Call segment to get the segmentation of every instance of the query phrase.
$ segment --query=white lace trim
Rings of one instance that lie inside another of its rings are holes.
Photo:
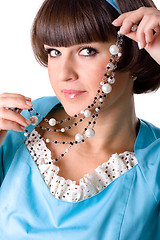
[[[108,161],[99,166],[90,174],[85,174],[80,180],[77,186],[76,182],[69,179],[67,180],[62,177],[58,176],[59,171],[59,167],[53,164],[51,166],[49,163],[51,160],[51,151],[47,148],[45,143],[43,139],[39,139],[40,136],[38,132],[34,129],[26,140],[25,143],[31,155],[35,161],[45,182],[50,190],[51,194],[57,198],[65,201],[72,202],[77,202],[81,200],[86,199],[95,195],[100,192],[105,188],[112,182],[117,178],[129,170],[133,167],[138,164],[137,160],[133,152],[126,152],[119,154],[116,153],[112,155]]]

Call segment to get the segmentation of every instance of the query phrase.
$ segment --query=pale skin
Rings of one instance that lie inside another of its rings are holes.
[[[134,144],[136,139],[138,127],[138,121],[135,114],[134,101],[132,89],[133,89],[133,81],[129,72],[124,73],[116,72],[116,82],[111,93],[107,98],[102,109],[95,128],[96,133],[95,137],[82,144],[76,146],[65,156],[66,160],[57,162],[60,167],[59,175],[77,181],[86,173],[91,173],[99,165],[106,161],[115,152],[120,153],[126,151],[134,151]],[[48,60],[48,69],[51,85],[66,111],[59,110],[46,117],[53,117],[63,119],[68,115],[72,116],[84,109],[92,102],[104,73],[106,65],[110,58],[110,55],[108,50],[110,45],[115,44],[115,39],[109,43],[95,42],[71,46],[66,48],[62,47],[58,48],[53,46],[43,46],[46,48],[55,48],[52,53],[55,57],[49,55]],[[160,64],[159,54],[160,50],[160,37],[157,33],[152,37],[151,30],[154,29],[158,34],[160,22],[160,12],[152,8],[141,8],[133,12],[122,14],[114,24],[116,26],[122,26],[125,32],[121,32],[136,41],[140,41],[142,47],[144,47],[155,60]],[[23,95],[4,93],[0,95],[0,130],[0,136],[1,144],[4,140],[8,129],[9,130],[23,131],[19,126],[28,126],[23,116],[19,113],[15,113],[4,108],[8,107],[17,107],[23,109],[28,109],[33,106],[29,98],[30,106],[26,106],[26,100]],[[64,141],[73,138],[76,133],[81,131],[86,124],[86,122],[67,133],[58,135],[59,139]],[[62,91],[64,88],[85,91],[85,93],[73,99],[66,99]],[[149,43],[145,45],[144,37],[146,29],[145,25],[148,14],[150,20],[150,31],[147,30],[147,36]],[[47,144],[53,154],[60,155],[62,151],[61,147],[55,149],[51,144]],[[130,33],[131,26],[140,21],[140,24],[136,32]],[[98,52],[88,52],[90,46]],[[52,135],[45,135],[47,136],[52,139]],[[133,23],[128,25],[129,21]]]

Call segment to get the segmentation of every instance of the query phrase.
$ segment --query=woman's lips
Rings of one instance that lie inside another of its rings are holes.
[[[83,94],[87,92],[85,91],[71,90],[65,90],[64,88],[63,92],[64,96],[68,99],[75,99],[77,97],[82,95]]]

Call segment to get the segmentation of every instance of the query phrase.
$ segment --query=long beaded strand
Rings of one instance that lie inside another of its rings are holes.
[[[58,157],[52,160],[52,161],[48,163],[51,164],[59,160],[64,157],[66,153],[68,153],[72,146],[79,143],[85,142],[88,139],[86,138],[90,138],[94,137],[95,133],[94,128],[96,123],[96,119],[98,118],[100,110],[104,101],[104,100],[107,96],[112,90],[112,86],[115,82],[115,70],[117,69],[117,65],[122,54],[121,51],[122,51],[123,35],[121,35],[119,31],[117,34],[117,38],[116,45],[112,45],[109,50],[111,54],[111,58],[109,63],[107,64],[106,71],[102,80],[100,83],[100,85],[96,95],[94,98],[93,102],[88,107],[86,110],[82,110],[79,114],[74,115],[73,117],[69,117],[63,120],[57,121],[56,119],[52,118],[49,120],[45,118],[44,118],[32,108],[28,110],[30,114],[30,118],[31,124],[38,127],[43,130],[53,132],[61,132],[63,133],[78,125],[80,123],[86,118],[91,118],[84,130],[83,133],[77,133],[75,137],[74,141],[66,142],[65,141],[61,142],[54,140],[54,141],[47,138],[47,139],[40,137],[40,139],[42,139],[47,143],[61,144],[66,145],[64,144],[69,145],[66,149],[64,153],[63,153]],[[44,127],[37,125],[38,124],[38,120],[37,116],[39,117],[53,127],[56,125],[68,122],[73,119],[80,117],[80,119],[75,123],[70,126],[65,127],[57,129],[44,128]],[[91,111],[95,105],[98,103],[98,107],[96,107],[93,114],[92,113]],[[27,138],[29,134],[27,129],[24,134]],[[32,111],[36,116],[31,115]]]

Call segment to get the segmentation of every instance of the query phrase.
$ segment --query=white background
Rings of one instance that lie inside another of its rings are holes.
[[[31,46],[30,37],[30,32],[33,20],[37,12],[43,1],[44,0],[29,0],[25,1],[19,0],[10,0],[4,1],[4,0],[0,2],[0,93],[5,92],[9,92],[20,93],[33,99],[35,99],[44,96],[50,96],[55,95],[51,87],[49,82],[47,69],[39,65],[36,61],[33,54]],[[160,99],[160,89],[155,93],[145,94],[139,95],[135,95],[136,111],[138,117],[146,120],[160,127],[160,111],[159,107]],[[155,4],[157,5],[158,9],[160,9],[160,0],[154,0]]]

